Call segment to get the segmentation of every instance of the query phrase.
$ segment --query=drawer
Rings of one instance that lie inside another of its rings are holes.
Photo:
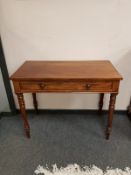
[[[113,91],[113,82],[111,81],[47,81],[49,82],[43,81],[32,81],[28,82],[24,81],[26,82],[20,82],[19,84],[21,91],[28,92],[36,91],[37,92],[74,92],[72,91],[77,92],[108,92]]]

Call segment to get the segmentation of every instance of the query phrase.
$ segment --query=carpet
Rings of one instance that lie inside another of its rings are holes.
[[[77,164],[69,165],[68,166],[64,168],[62,167],[63,168],[58,168],[56,164],[52,166],[52,170],[50,170],[47,166],[46,168],[42,166],[39,165],[35,171],[35,174],[53,175],[131,175],[131,169],[128,167],[127,166],[124,170],[116,168],[117,169],[112,169],[108,167],[106,167],[108,168],[104,171],[96,166],[94,165],[91,167],[86,166],[82,168]]]

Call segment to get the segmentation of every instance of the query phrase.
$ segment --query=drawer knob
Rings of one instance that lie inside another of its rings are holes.
[[[45,88],[45,84],[41,83],[39,85],[41,89],[44,89]]]
[[[86,84],[86,88],[89,89],[90,89],[91,85],[92,84]]]

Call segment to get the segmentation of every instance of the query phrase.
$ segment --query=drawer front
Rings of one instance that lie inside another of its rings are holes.
[[[24,81],[26,82],[20,82],[19,84],[21,91],[26,92],[34,92],[32,91],[39,92],[74,92],[72,91],[77,92],[108,92],[113,91],[113,82],[111,81],[76,81],[78,82],[74,81],[52,81],[44,82],[32,81],[28,82]]]

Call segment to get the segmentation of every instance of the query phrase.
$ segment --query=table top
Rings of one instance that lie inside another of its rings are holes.
[[[69,79],[67,80],[73,79],[71,80],[81,79],[79,80],[87,79],[94,80],[92,79],[99,80],[120,80],[123,78],[122,77],[115,68],[110,61],[106,60],[102,60],[98,61],[26,61],[10,78],[10,79],[15,80],[60,80],[60,79],[64,80]]]

